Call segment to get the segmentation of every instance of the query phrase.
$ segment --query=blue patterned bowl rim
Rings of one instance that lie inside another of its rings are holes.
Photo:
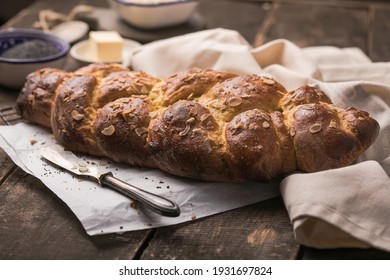
[[[63,39],[51,33],[33,29],[14,28],[16,29],[9,29],[0,32],[0,44],[5,41],[9,41],[18,39],[21,40],[25,39],[26,40],[37,39],[45,41],[53,45],[58,48],[58,53],[46,57],[22,59],[18,58],[5,58],[0,56],[0,63],[25,64],[42,63],[47,62],[54,61],[66,55],[70,48],[70,44]]]

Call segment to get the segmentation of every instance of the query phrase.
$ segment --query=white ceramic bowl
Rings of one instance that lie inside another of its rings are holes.
[[[45,67],[62,68],[66,61],[66,57],[70,47],[68,42],[51,33],[48,33],[33,29],[11,29],[0,32],[0,85],[10,88],[18,89],[22,87],[28,74],[34,71]],[[57,50],[50,55],[38,57],[24,58],[5,57],[3,56],[6,51],[30,40],[36,40],[45,43]]]
[[[108,0],[113,8],[123,20],[134,26],[145,29],[152,29],[166,27],[180,24],[186,22],[194,12],[197,6],[199,1],[193,0],[151,0],[147,1],[137,0]]]

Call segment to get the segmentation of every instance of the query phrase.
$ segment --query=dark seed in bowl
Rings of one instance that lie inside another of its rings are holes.
[[[22,59],[39,58],[51,56],[56,54],[60,51],[58,48],[44,41],[36,39],[33,39],[16,45],[4,51],[1,55],[1,57],[7,58]]]

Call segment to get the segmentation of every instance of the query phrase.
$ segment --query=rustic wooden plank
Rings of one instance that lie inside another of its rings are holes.
[[[273,10],[269,15],[255,41],[256,46],[275,39],[284,38],[289,40],[302,47],[321,45],[330,45],[340,47],[350,47],[352,46],[361,48],[363,51],[367,51],[368,15],[368,9],[363,6],[359,7],[345,7],[311,4],[311,2],[304,3],[283,3],[274,4]]]
[[[108,7],[108,2],[105,0],[82,0],[78,1],[74,0],[61,1],[42,0],[36,1],[21,11],[2,26],[3,29],[11,27],[20,28],[31,28],[38,19],[38,15],[41,10],[49,9],[50,10],[67,15],[72,11],[72,9],[78,5],[89,5],[95,7]]]
[[[347,260],[390,260],[390,253],[383,251],[375,249],[353,249],[355,248],[349,249],[322,249],[304,248],[303,253],[303,259],[318,260],[328,260],[332,259]]]
[[[67,206],[37,179],[25,173],[19,168],[0,185],[0,259],[131,259],[137,256],[144,243],[149,237],[151,230],[128,232],[122,235],[112,234],[91,237],[87,235],[78,220]]]
[[[259,27],[262,24],[271,5],[269,3],[241,1],[233,1],[201,1],[198,7],[198,10],[203,17],[206,23],[206,28],[224,28],[236,30],[250,43],[253,43]]]
[[[15,102],[19,93],[19,90],[8,89],[6,88],[0,87],[0,108],[2,108],[14,105]]]
[[[373,61],[390,61],[390,38],[389,34],[390,28],[390,16],[389,18],[390,11],[390,7],[388,4],[387,7],[381,6],[376,6],[372,8],[372,29],[370,30],[369,43],[369,55]]]
[[[12,161],[4,151],[4,150],[0,148],[0,185],[4,182],[8,175],[12,172],[15,167],[15,165]]]
[[[142,255],[141,259],[295,259],[299,247],[294,240],[292,228],[282,201],[280,197],[262,202],[235,210],[226,212],[221,214],[176,226],[157,229],[155,235]]]
[[[13,162],[4,151],[4,150],[0,148],[0,185],[12,171],[15,167],[15,165]],[[11,91],[7,89],[4,89],[0,88],[0,109],[8,107],[13,105],[15,101],[17,94],[17,92]],[[0,118],[0,125],[5,125],[5,124]]]

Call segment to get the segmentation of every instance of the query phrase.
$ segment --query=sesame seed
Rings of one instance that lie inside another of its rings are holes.
[[[228,105],[232,107],[234,107],[238,106],[242,103],[242,99],[239,97],[233,97],[228,100]]]
[[[320,130],[321,132],[322,126],[321,124],[315,124],[311,126],[309,130],[310,132],[314,134],[314,133],[318,133]]]
[[[263,78],[263,82],[266,84],[270,85],[274,85],[275,83],[275,81],[271,79],[265,78]]]
[[[135,129],[135,131],[138,136],[142,136],[142,135],[147,133],[147,129],[144,127],[139,127]]]
[[[71,115],[74,120],[79,121],[83,119],[84,117],[84,115],[79,113],[78,111],[74,110],[71,112]]]
[[[203,122],[204,121],[212,115],[208,114],[203,114],[202,116],[201,114],[200,121]]]
[[[112,135],[115,131],[115,127],[112,125],[111,125],[107,127],[102,130],[101,133],[106,136],[108,136]]]
[[[200,136],[202,133],[202,129],[198,128],[194,128],[192,131],[192,135],[193,137]]]
[[[269,128],[270,126],[269,122],[265,121],[264,121],[262,125],[264,129],[265,128]]]
[[[314,110],[315,109],[315,105],[313,104],[305,104],[300,107],[306,110]]]
[[[157,116],[157,112],[155,111],[151,111],[153,112],[149,112],[149,117],[153,119],[154,118]]]
[[[196,119],[194,117],[190,117],[192,118],[187,119],[186,123],[189,124],[193,124],[194,123]]]
[[[335,120],[331,120],[330,124],[329,122],[329,127],[334,128],[338,127],[337,126],[337,122]]]
[[[349,122],[352,122],[356,120],[355,116],[350,114],[346,115],[345,119]]]
[[[191,127],[188,125],[187,125],[184,130],[179,133],[179,136],[184,136],[190,131]]]
[[[271,119],[269,115],[265,113],[263,113],[262,112],[261,117],[267,121],[270,121]]]

